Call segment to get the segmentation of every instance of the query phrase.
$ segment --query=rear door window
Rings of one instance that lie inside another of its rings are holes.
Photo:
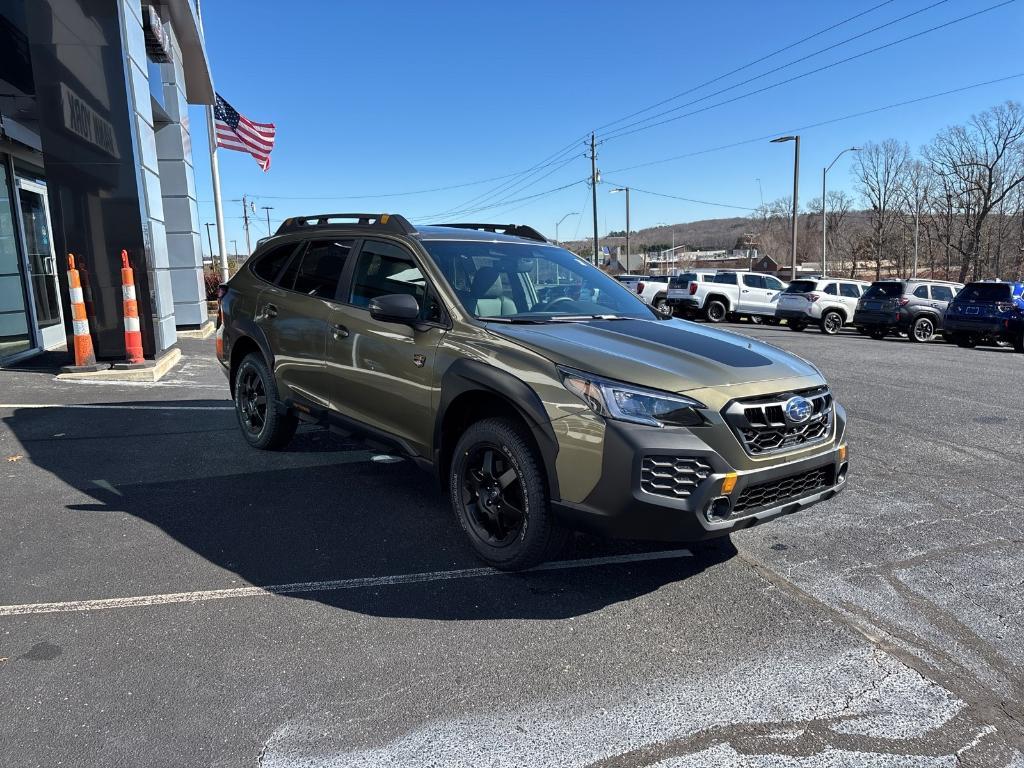
[[[853,298],[860,298],[860,288],[858,285],[851,283],[840,283],[840,295],[844,297]]]
[[[824,289],[824,293],[830,295],[838,295],[838,289],[836,283],[829,283]]]
[[[745,274],[743,277],[743,282],[745,286],[753,288],[765,288],[764,279],[761,275]]]
[[[934,300],[946,302],[952,301],[954,295],[952,290],[949,286],[939,285],[933,285],[931,288],[931,293]]]
[[[914,290],[913,295],[918,298],[927,299],[929,298],[928,293],[928,285],[920,285]]]
[[[312,241],[303,254],[291,290],[311,296],[330,299],[335,299],[340,278],[354,241],[355,240],[334,240]]]

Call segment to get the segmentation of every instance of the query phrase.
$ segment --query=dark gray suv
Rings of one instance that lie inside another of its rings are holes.
[[[920,343],[932,340],[942,328],[944,313],[948,304],[963,287],[961,283],[927,279],[892,279],[873,282],[858,302],[853,322],[860,330],[875,339],[881,339],[890,334],[905,333],[911,341]]]

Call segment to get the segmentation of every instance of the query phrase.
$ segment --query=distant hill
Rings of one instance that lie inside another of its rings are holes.
[[[676,245],[683,245],[692,250],[732,249],[738,240],[744,234],[756,231],[757,223],[745,216],[720,219],[709,219],[666,226],[652,227],[631,233],[631,250],[671,246],[674,232]],[[625,244],[625,238],[610,236],[602,238],[602,244],[611,247]],[[573,241],[565,241],[563,244],[575,250],[574,246],[585,249],[590,247],[590,238]]]

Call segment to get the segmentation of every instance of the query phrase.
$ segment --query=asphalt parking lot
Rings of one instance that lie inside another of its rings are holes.
[[[587,766],[604,768],[718,766],[1024,766],[1024,554],[1024,419],[1020,405],[1024,358],[1007,350],[930,345],[742,324],[734,329],[794,351],[820,367],[850,415],[851,486],[834,501],[734,536],[731,544],[686,550],[580,538],[562,563],[525,575],[505,575],[479,568],[433,481],[407,463],[378,463],[365,446],[306,428],[286,453],[258,453],[242,443],[210,342],[183,342],[185,362],[159,385],[62,383],[41,372],[0,372],[0,472],[0,766]]]

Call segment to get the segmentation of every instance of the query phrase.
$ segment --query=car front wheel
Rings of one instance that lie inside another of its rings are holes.
[[[520,426],[510,419],[492,418],[475,423],[464,432],[455,449],[449,474],[449,493],[454,512],[477,555],[493,567],[511,571],[530,568],[557,554],[565,543],[567,531],[552,515],[545,479],[536,450]]]
[[[843,317],[837,312],[828,310],[822,318],[820,325],[821,331],[828,335],[835,335],[839,333],[843,326]]]
[[[922,343],[931,341],[935,334],[935,326],[934,322],[931,318],[922,316],[916,319],[911,329],[909,336],[910,340],[917,343]]]
[[[251,353],[242,360],[236,371],[234,393],[236,415],[243,435],[247,442],[254,447],[266,450],[276,450],[285,446],[291,439],[297,429],[297,420],[280,401],[276,381],[261,356],[255,353]]]

